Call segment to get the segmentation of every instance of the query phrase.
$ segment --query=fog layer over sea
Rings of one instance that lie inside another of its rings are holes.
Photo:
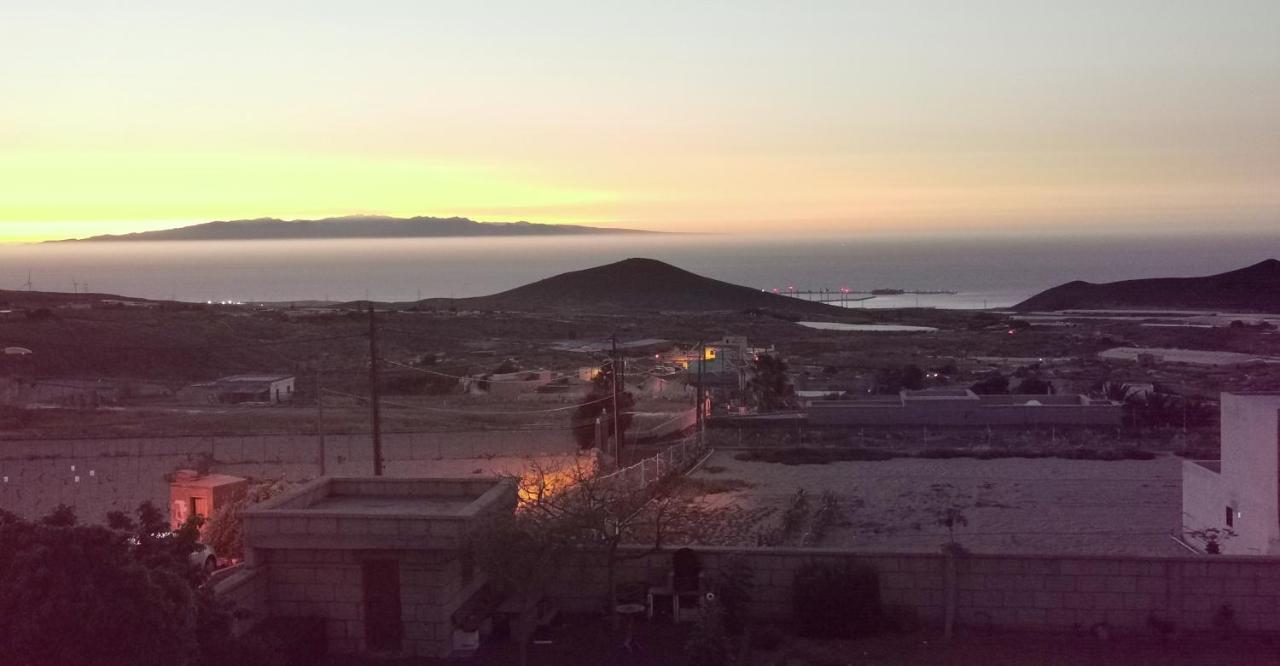
[[[1146,277],[1202,275],[1232,270],[1280,255],[1280,234],[1263,236],[1191,237],[888,238],[691,235],[382,239],[284,241],[106,242],[0,246],[0,289],[21,289],[30,273],[34,290],[70,292],[87,283],[90,292],[191,301],[381,300],[406,301],[430,297],[460,297],[492,294],[557,274],[638,256],[658,259],[706,276],[759,289],[836,290],[867,291],[878,288],[957,291],[955,295],[899,295],[851,303],[849,307],[932,307],[955,308],[1006,307],[1051,286],[1078,279],[1099,282]]]

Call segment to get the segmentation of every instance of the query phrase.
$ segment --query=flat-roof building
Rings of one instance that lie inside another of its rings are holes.
[[[486,580],[472,563],[467,536],[491,514],[514,510],[517,486],[512,479],[454,479],[370,477],[348,478],[324,477],[244,511],[243,525],[247,567],[242,585],[255,591],[239,593],[262,616],[324,618],[329,652],[435,657],[448,656],[452,645],[454,613],[480,591]]]

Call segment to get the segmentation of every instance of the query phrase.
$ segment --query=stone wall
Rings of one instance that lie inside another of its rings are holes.
[[[84,521],[101,521],[108,510],[133,511],[144,499],[166,508],[169,497],[166,475],[181,467],[206,467],[209,471],[253,478],[285,478],[296,481],[319,475],[319,439],[313,435],[244,436],[16,440],[0,441],[0,506],[30,519],[42,516],[61,503],[74,507]],[[432,474],[433,461],[568,454],[578,450],[570,430],[477,431],[385,433],[382,439],[387,475]],[[326,474],[355,476],[372,474],[372,446],[369,434],[326,435],[325,440]]]
[[[1152,618],[1189,630],[1210,630],[1221,608],[1229,606],[1240,629],[1247,631],[1280,631],[1280,559],[1221,556],[1195,556],[1168,558],[1030,555],[1015,556],[967,555],[957,560],[957,618],[960,625],[1059,631],[1086,629],[1103,622],[1114,632],[1150,632]],[[871,554],[822,549],[701,549],[704,569],[710,574],[730,553],[741,552],[754,572],[752,615],[757,619],[786,621],[792,614],[791,586],[796,570],[808,561],[870,565],[879,575],[883,603],[897,614],[914,616],[926,624],[941,624],[945,608],[945,558],[940,554]],[[604,592],[605,568],[599,560],[584,559],[566,568],[558,597],[565,608],[573,610],[599,609]],[[670,568],[670,553],[660,553],[618,564],[617,581],[663,582]]]

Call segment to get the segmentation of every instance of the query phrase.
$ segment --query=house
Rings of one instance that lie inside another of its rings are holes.
[[[247,509],[242,516],[246,560],[236,579],[220,587],[233,590],[241,610],[255,617],[312,617],[324,621],[329,652],[343,654],[376,654],[382,657],[447,657],[451,651],[459,625],[459,611],[485,594],[486,578],[476,567],[468,545],[469,535],[494,514],[514,510],[517,484],[509,479],[479,478],[456,479],[371,477],[355,478],[324,477]]]
[[[463,392],[475,395],[487,395],[511,397],[534,391],[556,380],[556,373],[542,369],[495,374],[489,373],[464,377],[459,380],[459,386]]]
[[[209,474],[201,475],[192,470],[180,470],[170,484],[170,527],[175,530],[193,516],[211,517],[219,509],[244,497],[248,489],[248,480],[240,477],[220,474]]]
[[[178,394],[179,399],[200,402],[227,404],[256,403],[267,404],[276,404],[292,401],[296,377],[289,375],[233,375],[210,382],[195,384],[182,389]]]
[[[1280,403],[1280,392],[1242,392],[1221,394],[1220,461],[1183,461],[1182,516],[1184,541],[1196,548],[1208,551],[1216,547],[1221,553],[1237,555],[1280,555]],[[1218,539],[1206,538],[1216,530]]]

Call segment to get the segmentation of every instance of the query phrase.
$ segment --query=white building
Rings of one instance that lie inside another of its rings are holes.
[[[1280,392],[1222,393],[1221,400],[1221,461],[1183,461],[1183,530],[1186,541],[1195,547],[1206,548],[1205,539],[1193,533],[1209,530],[1230,531],[1232,535],[1219,539],[1221,553],[1237,555],[1280,555]]]

